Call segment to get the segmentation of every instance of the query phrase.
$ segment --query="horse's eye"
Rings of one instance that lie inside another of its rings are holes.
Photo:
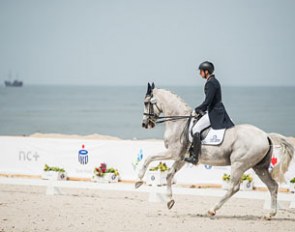
[[[157,99],[153,97],[153,99],[152,97],[150,101],[151,103],[152,104],[156,104],[157,103]]]

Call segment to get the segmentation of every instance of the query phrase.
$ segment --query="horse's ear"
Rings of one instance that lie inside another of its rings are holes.
[[[156,88],[155,87],[154,81],[151,86],[152,89]]]
[[[147,91],[146,95],[150,95],[152,91],[152,85],[151,87],[150,83],[149,84],[148,82]]]

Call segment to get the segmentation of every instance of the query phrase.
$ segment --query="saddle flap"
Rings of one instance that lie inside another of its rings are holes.
[[[202,140],[202,144],[205,145],[219,145],[223,142],[225,131],[227,129],[220,129],[216,130],[212,128],[211,127],[206,137]]]

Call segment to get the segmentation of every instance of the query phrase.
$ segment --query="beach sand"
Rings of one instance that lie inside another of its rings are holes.
[[[45,195],[46,187],[5,185],[3,183],[0,187],[0,232],[18,232],[49,231],[55,232],[59,231],[68,232],[94,232],[129,231],[127,232],[152,231],[170,232],[173,231],[204,231],[208,232],[225,231],[238,232],[260,231],[289,232],[294,231],[295,225],[295,211],[290,209],[279,210],[278,214],[271,221],[267,221],[262,218],[264,211],[263,207],[264,201],[232,198],[218,211],[216,216],[211,218],[207,216],[207,210],[220,198],[214,197],[205,197],[185,195],[174,195],[176,202],[172,209],[168,210],[165,203],[150,203],[148,200],[148,193],[138,192],[117,191],[76,189],[62,189],[62,195]],[[287,202],[283,202],[283,207],[288,208]]]

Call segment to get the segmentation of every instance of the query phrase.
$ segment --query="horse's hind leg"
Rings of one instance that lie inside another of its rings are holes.
[[[261,169],[257,167],[253,167],[253,169],[255,172],[263,182],[264,183],[265,183],[270,193],[271,197],[271,211],[264,217],[269,220],[272,219],[270,218],[276,215],[277,211],[277,202],[278,186],[277,182],[272,178],[267,168],[265,168]]]
[[[208,211],[208,213],[210,216],[214,216],[215,215],[217,210],[221,208],[223,204],[237,192],[239,191],[240,187],[240,181],[242,174],[247,170],[244,170],[241,166],[233,165],[232,164],[231,171],[231,177],[229,185],[229,188],[226,193],[218,203]]]

